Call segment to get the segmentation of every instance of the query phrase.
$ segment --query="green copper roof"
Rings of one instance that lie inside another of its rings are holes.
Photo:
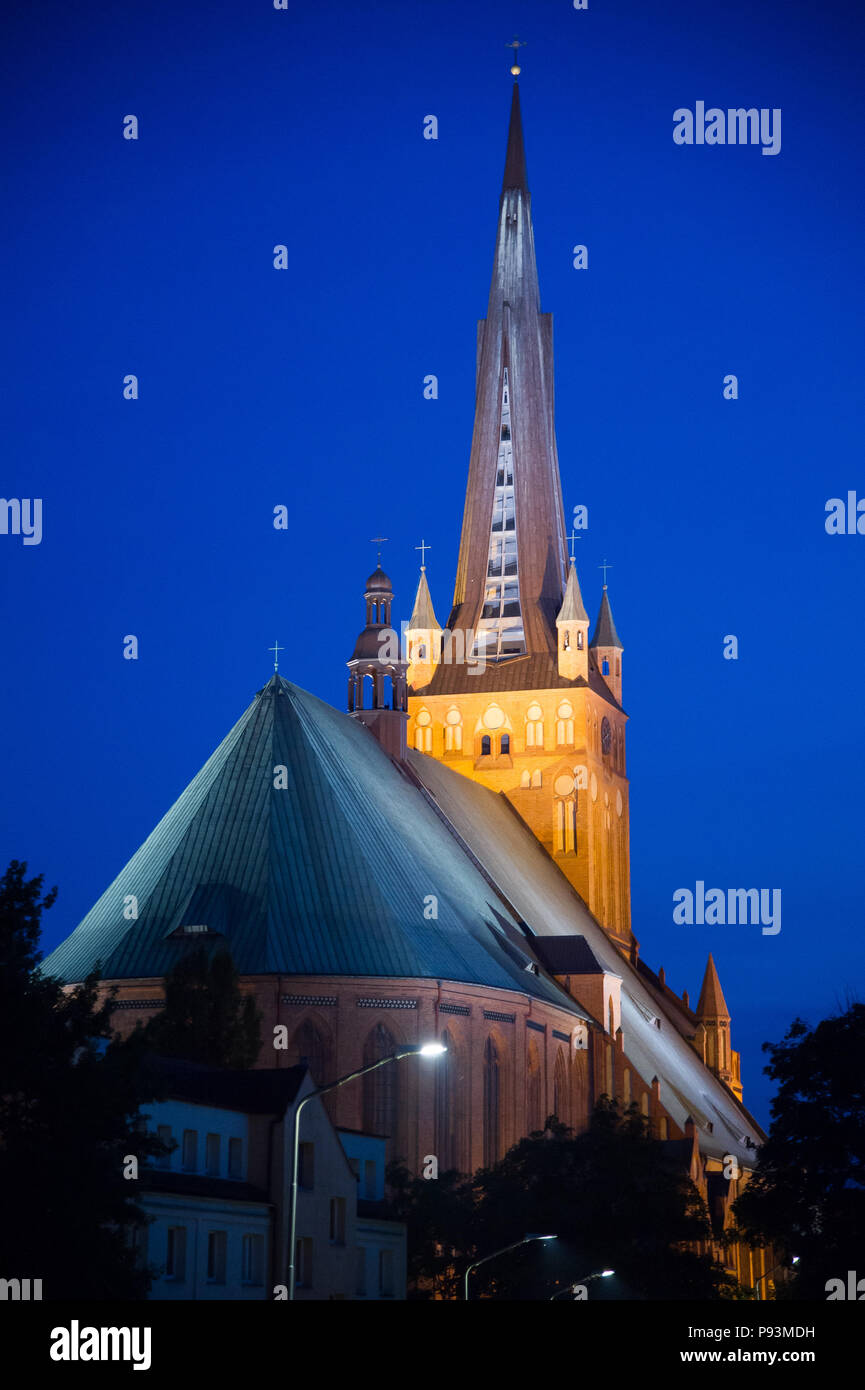
[[[241,975],[276,973],[440,978],[520,991],[580,1013],[551,979],[527,971],[532,948],[523,955],[514,942],[522,936],[519,923],[409,769],[401,770],[361,724],[275,674],[190,784],[78,927],[44,962],[44,972],[79,981],[99,959],[104,979],[163,976],[189,944],[209,941],[228,946]],[[138,919],[126,919],[123,908],[132,894],[138,901]],[[184,926],[209,927],[209,933],[178,934]],[[437,919],[423,915],[433,896],[437,901]]]

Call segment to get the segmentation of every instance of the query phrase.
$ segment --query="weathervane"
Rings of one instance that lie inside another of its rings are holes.
[[[426,549],[432,549],[431,545],[428,545],[423,539],[420,545],[415,547],[416,550],[420,550],[422,555],[421,571],[425,571],[425,553]]]
[[[277,640],[272,648],[267,649],[274,653],[274,673],[278,672],[278,655],[280,650],[285,650],[285,647],[280,647]]]
[[[604,579],[603,586],[605,590],[607,587],[607,569],[612,567],[605,559],[602,564],[597,567],[602,569],[604,573]]]
[[[514,50],[513,63],[510,70],[512,75],[516,78],[520,75],[521,68],[518,62],[518,49],[528,46],[516,37],[509,43],[505,45]]]
[[[387,542],[389,538],[379,537],[370,538],[371,543],[376,544],[378,547],[377,562],[380,568],[381,560],[381,545]]]

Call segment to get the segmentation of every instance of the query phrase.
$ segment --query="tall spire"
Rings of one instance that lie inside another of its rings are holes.
[[[702,1020],[723,1018],[729,1021],[730,1015],[722,990],[719,978],[712,955],[710,952],[697,1007],[697,1017]]]
[[[492,663],[514,656],[543,656],[554,661],[557,652],[556,617],[563,599],[568,558],[553,416],[552,318],[541,313],[518,87],[514,84],[493,271],[486,319],[479,323],[475,420],[453,608],[448,626],[475,634],[476,648]]]
[[[518,190],[528,195],[527,177],[518,82],[514,81],[502,193],[503,194],[509,190]]]
[[[613,618],[606,583],[603,587],[602,596],[595,628],[590,644],[591,648],[606,648],[623,650],[622,644],[617,634]]]

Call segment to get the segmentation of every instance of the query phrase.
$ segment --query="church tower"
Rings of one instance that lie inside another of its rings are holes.
[[[409,741],[415,749],[446,761],[462,773],[507,796],[616,943],[626,954],[631,950],[629,864],[628,784],[625,773],[625,713],[622,707],[621,651],[605,589],[593,641],[574,563],[569,563],[554,422],[552,316],[541,311],[518,85],[514,82],[492,278],[486,318],[478,324],[475,416],[453,606],[439,646],[433,645],[434,615],[424,572],[410,626],[418,654],[409,667]]]
[[[392,583],[379,564],[367,581],[364,596],[366,608],[366,625],[358,637],[352,656],[349,661],[348,712],[367,727],[393,758],[404,758],[406,749],[407,700],[406,665],[400,658],[399,638],[391,626]]]

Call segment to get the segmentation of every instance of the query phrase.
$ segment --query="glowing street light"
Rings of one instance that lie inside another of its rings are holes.
[[[467,1267],[464,1277],[464,1298],[467,1302],[469,1298],[469,1276],[474,1269],[487,1262],[524,1244],[536,1241],[551,1241],[559,1238],[554,1234],[548,1234],[528,1233],[524,1238],[493,1252],[489,1255],[473,1263]]]
[[[332,1082],[316,1088],[300,1099],[293,1111],[291,1144],[292,1152],[292,1176],[289,1221],[289,1247],[288,1300],[294,1300],[296,1277],[296,1215],[299,1156],[299,1123],[301,1110],[308,1102],[324,1095],[387,1064],[411,1056],[437,1057],[447,1052],[447,1047],[440,1042],[431,1041],[423,1044],[412,1044],[402,1047],[398,1052],[364,1066]]]

